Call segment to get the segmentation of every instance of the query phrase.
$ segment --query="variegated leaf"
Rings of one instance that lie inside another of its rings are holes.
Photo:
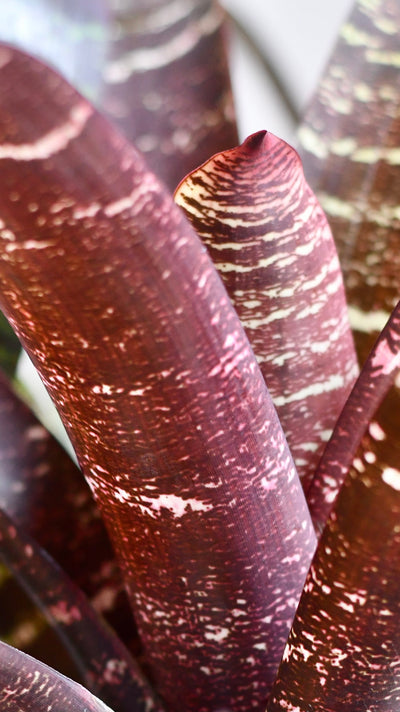
[[[277,665],[316,542],[304,496],[277,416],[248,342],[216,272],[201,243],[182,214],[136,152],[74,90],[46,67],[7,47],[1,51],[0,87],[3,109],[0,127],[1,195],[0,268],[1,302],[59,407],[82,466],[94,492],[118,552],[153,677],[170,710],[195,710],[229,706],[236,712],[262,708]]]
[[[177,189],[176,198],[207,246],[245,328],[274,401],[306,492],[323,449],[357,373],[357,367],[352,338],[348,322],[341,274],[333,239],[325,217],[314,195],[305,181],[300,161],[294,150],[272,134],[261,132],[248,138],[240,147],[215,156],[188,176]]]

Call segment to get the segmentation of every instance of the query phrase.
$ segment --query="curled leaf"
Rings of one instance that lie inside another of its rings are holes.
[[[0,702],[2,710],[6,712],[41,712],[45,706],[55,712],[109,712],[113,711],[83,687],[40,662],[0,641]]]
[[[145,154],[149,167],[173,190],[184,175],[215,152],[235,145],[238,141],[228,66],[226,40],[227,26],[225,12],[215,0],[164,0],[154,3],[133,0],[123,5],[107,0],[35,0],[34,4],[18,0],[11,5],[3,4],[0,8],[0,39],[11,42],[48,62],[58,70],[121,129],[127,138]]]
[[[118,631],[124,641],[131,646],[137,636],[124,593],[120,574],[109,539],[90,491],[80,471],[63,449],[15,393],[5,378],[0,375],[0,505],[15,522],[40,543],[88,596],[96,607]]]

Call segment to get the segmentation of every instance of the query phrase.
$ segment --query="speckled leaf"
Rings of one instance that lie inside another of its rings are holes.
[[[0,280],[2,304],[57,403],[83,469],[100,506],[121,561],[152,676],[169,710],[204,710],[229,707],[235,712],[263,709],[315,545],[313,529],[300,484],[275,411],[247,339],[222,284],[202,244],[183,215],[135,151],[63,80],[30,58],[6,48],[1,51],[0,182]]]
[[[6,379],[0,375],[0,505],[9,515],[44,547],[90,598],[98,611],[102,612],[116,629],[123,640],[132,646],[137,637],[121,582],[121,578],[106,531],[82,474],[62,448],[12,390]]]
[[[307,112],[300,132],[301,152],[307,178],[318,195],[330,221],[336,242],[343,271],[357,350],[363,363],[399,298],[400,252],[399,248],[400,134],[400,71],[398,35],[400,24],[400,4],[392,0],[358,0],[348,21],[342,28],[340,38],[316,95]]]
[[[324,531],[306,583],[267,712],[282,710],[295,712],[340,712],[344,710],[376,712],[392,712],[400,707],[400,669],[398,649],[400,634],[400,452],[399,433],[387,417],[387,409],[379,411],[363,439],[352,468],[339,495],[335,509]]]
[[[361,438],[379,405],[395,381],[400,363],[400,303],[398,303],[366,362],[338,420],[331,438],[328,443],[317,469],[307,497],[313,521],[317,531],[321,531],[325,524],[338,492],[354,458]],[[395,389],[391,395],[396,397]]]
[[[112,712],[112,710],[83,687],[63,676],[51,668],[23,653],[5,644],[0,641],[0,701],[1,709],[5,712],[42,712],[46,709],[52,712]]]
[[[238,142],[225,43],[227,30],[224,10],[213,0],[165,0],[155,3],[132,0],[119,6],[111,0],[37,0],[33,3],[16,0],[0,5],[0,38],[12,42],[52,63],[86,96],[113,120],[146,156],[149,166],[173,190],[184,175],[217,151],[232,147]]]
[[[140,669],[119,639],[105,624],[91,606],[81,590],[69,579],[55,562],[0,509],[0,558],[13,573],[59,635],[61,642],[69,651],[87,687],[117,712],[140,712],[161,711],[161,707],[156,700]]]
[[[341,274],[333,239],[325,217],[314,195],[306,183],[298,156],[291,147],[271,134],[262,131],[248,138],[240,147],[215,156],[185,179],[177,190],[176,198],[207,246],[245,328],[272,396],[306,492],[323,449],[357,373],[356,359],[348,321]]]

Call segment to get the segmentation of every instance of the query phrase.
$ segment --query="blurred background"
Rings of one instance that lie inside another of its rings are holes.
[[[319,0],[231,0],[223,0],[223,4],[234,20],[231,41],[231,68],[241,138],[263,127],[272,131],[291,143],[295,143],[296,123],[303,113],[312,94],[335,42],[339,28],[348,15],[354,0],[336,0],[332,3]],[[277,90],[277,84],[281,87],[282,91]],[[289,101],[283,99],[282,93]]]

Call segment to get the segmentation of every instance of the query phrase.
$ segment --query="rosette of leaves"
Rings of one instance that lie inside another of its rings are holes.
[[[392,710],[398,707],[399,545],[400,477],[396,428],[386,404],[398,372],[400,331],[397,305],[358,374],[339,261],[326,217],[304,177],[299,156],[289,145],[262,130],[240,145],[200,159],[172,196],[135,147],[52,68],[6,44],[0,48],[0,306],[33,360],[58,409],[94,497],[92,502],[79,472],[3,381],[2,508],[0,515],[0,556],[38,607],[73,658],[80,685],[30,655],[2,642],[0,649],[1,705],[10,712],[56,710],[203,712],[263,710]],[[165,2],[120,25],[114,39],[144,31],[141,45],[112,60],[104,76],[139,81],[144,57],[168,69],[173,86],[182,58],[219,30],[221,14],[216,4],[170,3],[175,13],[167,18]],[[389,40],[395,21],[393,3],[359,1],[352,22],[355,28],[366,17]],[[122,49],[118,44],[96,46],[96,58]],[[168,155],[164,138],[158,156]],[[116,562],[126,590],[123,597]],[[160,44],[144,48],[150,37]],[[109,613],[109,625],[98,613]]]

